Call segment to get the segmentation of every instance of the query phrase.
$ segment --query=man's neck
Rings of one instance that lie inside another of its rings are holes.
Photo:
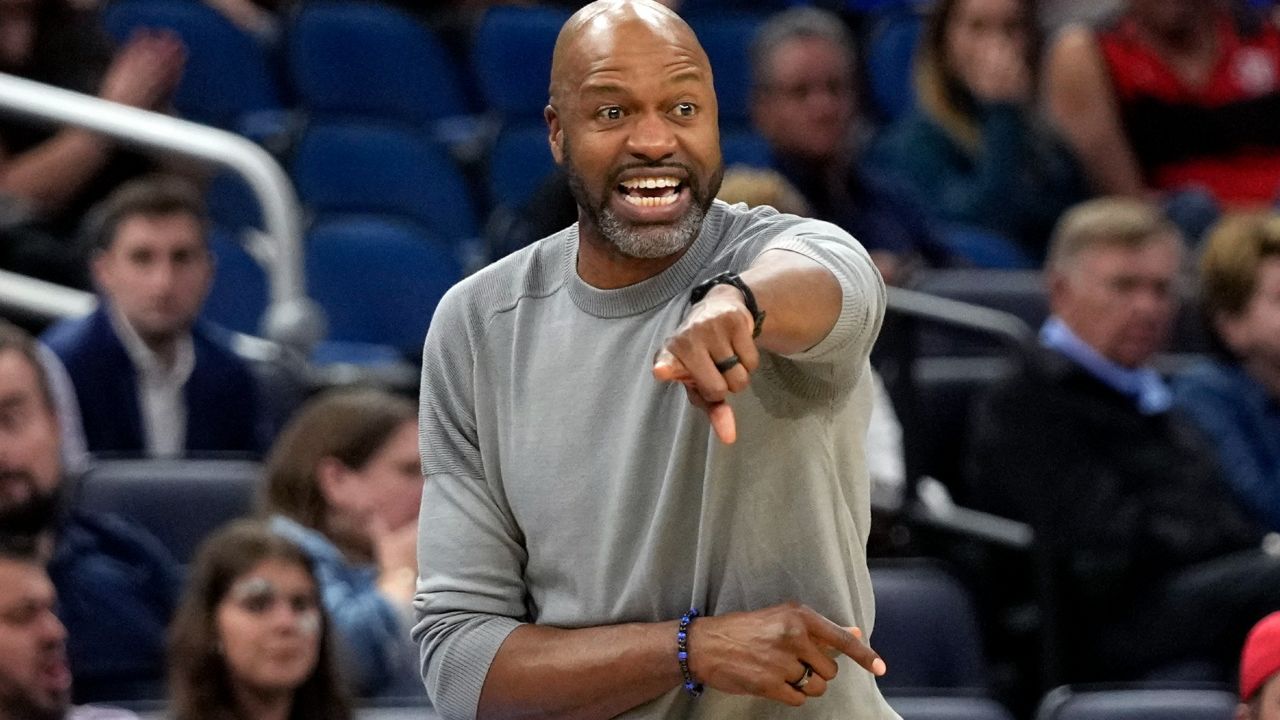
[[[142,337],[144,345],[154,354],[157,359],[166,370],[172,370],[176,362],[177,348],[177,337],[172,337],[156,338]]]
[[[576,266],[579,277],[587,284],[599,289],[616,289],[633,285],[658,275],[676,263],[687,251],[689,246],[671,255],[658,258],[637,258],[625,255],[612,244],[603,239],[596,227],[580,220],[578,252]]]

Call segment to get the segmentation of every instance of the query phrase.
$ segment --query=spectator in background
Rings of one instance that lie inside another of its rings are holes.
[[[1048,238],[1059,215],[1084,196],[1083,182],[1070,152],[1036,118],[1033,100],[1039,42],[1028,0],[942,0],[934,8],[915,58],[915,108],[882,136],[876,152],[878,164],[913,185],[919,196],[931,199],[925,208],[939,222],[963,225],[995,236],[989,242],[1003,248],[1014,242],[1013,258],[1020,254],[1038,266],[1043,260]]]
[[[67,630],[56,615],[56,591],[44,567],[35,538],[25,535],[0,535],[0,717],[15,720],[137,720],[134,714],[120,710],[87,706],[71,708],[72,678],[67,659]]]
[[[1141,197],[1155,193],[1204,192],[1228,209],[1273,202],[1280,193],[1280,49],[1280,32],[1270,23],[1234,5],[1213,0],[1128,0],[1124,14],[1100,32],[1080,25],[1064,31],[1046,58],[1046,98],[1049,114],[1078,155],[1096,192]]]
[[[1272,613],[1261,620],[1251,629],[1242,648],[1239,666],[1239,680],[1240,702],[1235,713],[1235,720],[1280,720],[1280,683],[1273,682],[1280,668],[1280,613]]]
[[[304,550],[254,521],[239,521],[220,530],[204,542],[197,556],[190,584],[174,620],[170,641],[170,716],[175,720],[350,720],[354,715],[333,661],[331,625],[320,604],[317,580]]]
[[[36,535],[49,559],[48,572],[59,594],[59,615],[69,632],[68,651],[77,694],[82,700],[157,696],[163,675],[163,637],[181,581],[176,562],[154,537],[114,516],[90,515],[67,508],[66,497],[71,479],[65,477],[59,450],[59,430],[51,393],[35,341],[28,334],[0,320],[0,535]]]
[[[1031,523],[1054,585],[1059,627],[1090,629],[1061,639],[1067,681],[1140,679],[1153,670],[1193,661],[1213,663],[1225,676],[1250,624],[1280,605],[1280,559],[1261,551],[1262,528],[1249,521],[1227,492],[1211,449],[1185,418],[1171,408],[1172,394],[1150,363],[1167,339],[1174,315],[1182,239],[1158,210],[1137,200],[1108,198],[1083,203],[1066,214],[1055,231],[1046,270],[1052,315],[1040,332],[1040,344],[1017,370],[982,399],[973,424],[974,491],[983,509]]]
[[[750,107],[754,126],[771,147],[775,167],[802,193],[818,219],[830,221],[852,234],[865,245],[887,283],[901,284],[918,263],[941,264],[949,260],[923,219],[923,214],[906,190],[893,186],[863,170],[855,151],[855,134],[859,129],[856,102],[855,51],[848,31],[836,14],[814,8],[794,8],[775,15],[760,28],[751,48],[753,90]]]
[[[1280,532],[1280,216],[1271,213],[1229,216],[1210,233],[1200,264],[1200,299],[1207,320],[1221,352],[1218,358],[1203,361],[1179,377],[1175,385],[1176,401],[1212,440],[1226,478],[1239,502],[1257,519],[1271,529]]]
[[[74,244],[76,229],[86,210],[126,179],[145,172],[150,163],[139,156],[121,151],[110,139],[76,127],[54,128],[38,121],[9,117],[0,119],[0,196],[8,199],[0,241],[0,267],[65,284],[86,287],[85,260]],[[64,0],[0,0],[0,71],[139,108],[160,111],[167,106],[184,69],[185,49],[171,32],[139,32],[113,55],[93,13],[79,9]]]
[[[255,385],[247,365],[232,352],[217,330],[197,320],[215,272],[206,237],[208,221],[199,192],[175,177],[153,176],[128,182],[96,209],[88,224],[94,245],[93,274],[103,300],[98,309],[87,317],[55,326],[44,335],[47,343],[64,363],[76,389],[89,453],[133,454],[166,457],[202,452],[259,453],[261,445]]]
[[[313,562],[326,608],[332,615],[351,677],[361,695],[423,693],[414,646],[408,640],[412,599],[417,575],[416,553],[417,521],[423,484],[418,453],[416,409],[412,401],[380,390],[335,390],[309,401],[287,424],[267,459],[263,506],[273,529],[301,545]]]

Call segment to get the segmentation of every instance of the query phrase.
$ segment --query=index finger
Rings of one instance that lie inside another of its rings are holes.
[[[861,630],[857,628],[846,629],[819,615],[819,621],[810,627],[810,634],[817,642],[851,658],[858,664],[876,676],[883,676],[887,671],[887,666],[881,657],[861,640]],[[857,631],[856,635],[851,630]]]

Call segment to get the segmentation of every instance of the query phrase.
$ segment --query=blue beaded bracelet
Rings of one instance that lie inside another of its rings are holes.
[[[677,637],[677,658],[684,680],[684,690],[694,697],[700,696],[703,690],[703,685],[695,681],[688,667],[688,659],[689,655],[687,646],[688,630],[693,620],[698,616],[697,608],[692,608],[681,617],[678,628]]]

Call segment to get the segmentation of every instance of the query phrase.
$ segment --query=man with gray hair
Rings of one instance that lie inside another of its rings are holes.
[[[759,29],[751,48],[752,81],[751,114],[754,127],[771,147],[774,165],[806,198],[816,217],[836,224],[863,242],[888,284],[901,284],[917,264],[944,265],[950,261],[909,190],[863,170],[857,154],[859,127],[857,100],[856,53],[848,30],[835,14],[815,8],[794,8],[774,15]]]
[[[1172,394],[1151,363],[1168,339],[1177,304],[1177,281],[1184,251],[1179,233],[1157,208],[1135,199],[1105,198],[1082,203],[1063,216],[1052,237],[1046,274],[1052,314],[1021,367],[995,387],[980,405],[972,431],[975,491],[985,509],[1031,523],[1057,590],[1058,626],[1090,629],[1061,639],[1067,681],[1133,680],[1159,669],[1192,661],[1213,663],[1224,678],[1251,623],[1280,605],[1280,560],[1261,551],[1262,533],[1227,495],[1211,450],[1172,406]]]

